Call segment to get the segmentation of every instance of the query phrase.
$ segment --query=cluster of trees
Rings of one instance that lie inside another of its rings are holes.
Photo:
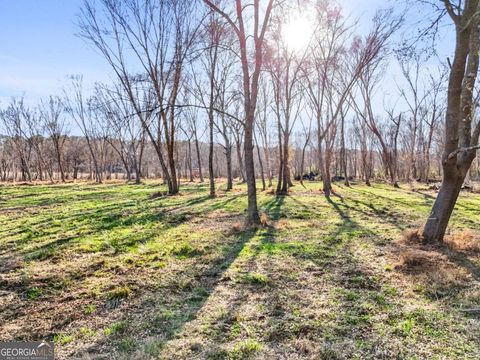
[[[19,179],[26,181],[47,179],[63,181],[83,175],[100,182],[106,178],[123,176],[138,183],[142,177],[162,177],[172,195],[179,191],[181,178],[209,180],[211,196],[215,196],[217,176],[228,177],[227,188],[231,189],[236,176],[248,185],[248,223],[259,223],[256,196],[256,179],[261,178],[264,189],[276,180],[276,194],[286,194],[294,176],[303,180],[305,172],[322,178],[324,194],[330,197],[332,177],[344,179],[346,186],[354,178],[369,184],[372,179],[382,178],[397,187],[400,180],[429,180],[444,176],[442,189],[423,234],[430,240],[441,240],[461,187],[467,175],[478,176],[480,163],[474,162],[479,129],[473,129],[475,107],[474,88],[478,66],[478,1],[472,0],[454,5],[447,0],[442,13],[449,14],[456,26],[457,46],[453,63],[432,68],[424,54],[395,49],[393,40],[404,20],[390,9],[376,12],[367,34],[359,34],[355,21],[343,15],[341,8],[332,1],[306,1],[254,0],[245,5],[242,1],[118,0],[85,0],[79,19],[79,35],[97,50],[110,66],[115,80],[110,84],[96,84],[94,91],[87,95],[80,76],[73,76],[62,97],[51,97],[32,108],[16,98],[0,111],[0,122],[5,136],[0,138],[0,180]],[[297,46],[286,33],[288,23],[302,8],[313,24],[304,46]],[[399,68],[396,84],[385,85],[387,68]]]

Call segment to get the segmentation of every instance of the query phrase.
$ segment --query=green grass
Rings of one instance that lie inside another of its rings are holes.
[[[319,192],[320,184],[307,182],[305,188],[297,184],[289,196],[277,197],[259,191],[259,209],[268,216],[269,227],[242,230],[246,204],[246,188],[237,184],[232,192],[222,191],[226,184],[219,182],[218,198],[209,198],[207,184],[184,184],[178,196],[157,196],[165,187],[154,182],[139,186],[116,183],[97,185],[83,183],[62,185],[0,186],[0,339],[17,340],[45,337],[56,341],[56,353],[60,359],[87,351],[100,355],[116,354],[125,358],[194,358],[218,359],[271,358],[416,358],[480,358],[479,313],[462,310],[480,308],[480,263],[478,255],[459,252],[442,253],[442,266],[430,272],[403,271],[396,266],[401,250],[396,242],[404,230],[420,226],[428,215],[435,194],[426,190],[411,191],[407,184],[396,190],[382,183],[369,187],[357,184],[351,188],[335,185],[335,191],[342,196],[328,200]],[[452,218],[451,231],[462,229],[480,230],[480,195],[462,193]],[[449,274],[439,271],[449,268]]]

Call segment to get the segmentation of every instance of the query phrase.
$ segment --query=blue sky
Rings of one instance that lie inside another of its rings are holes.
[[[95,81],[108,81],[111,71],[103,58],[81,39],[75,36],[77,30],[76,17],[82,4],[83,0],[0,0],[0,103],[8,102],[12,96],[21,96],[25,94],[26,102],[36,102],[38,98],[52,94],[61,94],[63,86],[67,83],[66,76],[70,74],[83,74],[87,86]],[[390,0],[338,0],[344,9],[346,13],[350,13],[352,17],[360,19],[359,30],[363,32],[368,30],[368,25],[375,10],[380,7],[392,4]],[[453,44],[450,40],[440,43],[441,55],[451,52]],[[395,4],[404,3],[400,1]]]
[[[76,18],[83,0],[0,0],[0,100],[3,104],[13,96],[21,96],[24,92],[27,100],[32,100],[51,94],[61,94],[62,85],[66,82],[65,77],[70,74],[84,74],[87,84],[97,80],[108,80],[109,69],[101,57],[97,54],[81,39],[75,36],[76,30]]]

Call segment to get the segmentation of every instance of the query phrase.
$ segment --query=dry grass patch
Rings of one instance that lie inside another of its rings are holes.
[[[269,225],[268,222],[269,221],[268,216],[266,213],[261,213],[260,218],[260,222],[263,227],[267,227]]]
[[[472,252],[480,252],[480,236],[469,229],[454,232],[450,235],[447,235],[444,240],[446,246],[453,250],[459,251]]]
[[[423,238],[421,234],[421,230],[419,229],[408,229],[402,233],[402,237],[400,239],[400,243],[409,244],[419,244],[423,243]]]
[[[268,188],[270,189],[266,190],[265,194],[270,195],[275,195],[276,193],[275,189],[272,187],[273,188]]]
[[[239,221],[238,221],[234,223],[233,223],[230,228],[228,232],[227,231],[227,236],[231,236],[232,235],[237,234],[245,230],[245,225],[243,222]]]
[[[282,220],[277,221],[275,225],[275,228],[279,230],[285,229],[289,229],[292,228],[292,224],[288,220],[284,219],[280,219]]]
[[[472,275],[469,270],[454,260],[456,254],[453,245],[442,246],[429,245],[423,244],[421,235],[419,230],[409,230],[404,233],[400,239],[396,242],[394,250],[396,257],[396,261],[394,268],[403,280],[409,282],[412,286],[415,292],[424,294],[428,298],[437,300],[447,297],[455,297],[461,290],[465,289],[472,280]],[[464,244],[459,241],[458,244]]]

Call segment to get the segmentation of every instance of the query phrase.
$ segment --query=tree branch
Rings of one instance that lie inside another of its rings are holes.
[[[452,152],[448,155],[448,159],[452,159],[458,154],[461,152],[465,152],[475,150],[480,149],[480,145],[476,145],[478,146],[465,147],[459,148]]]

